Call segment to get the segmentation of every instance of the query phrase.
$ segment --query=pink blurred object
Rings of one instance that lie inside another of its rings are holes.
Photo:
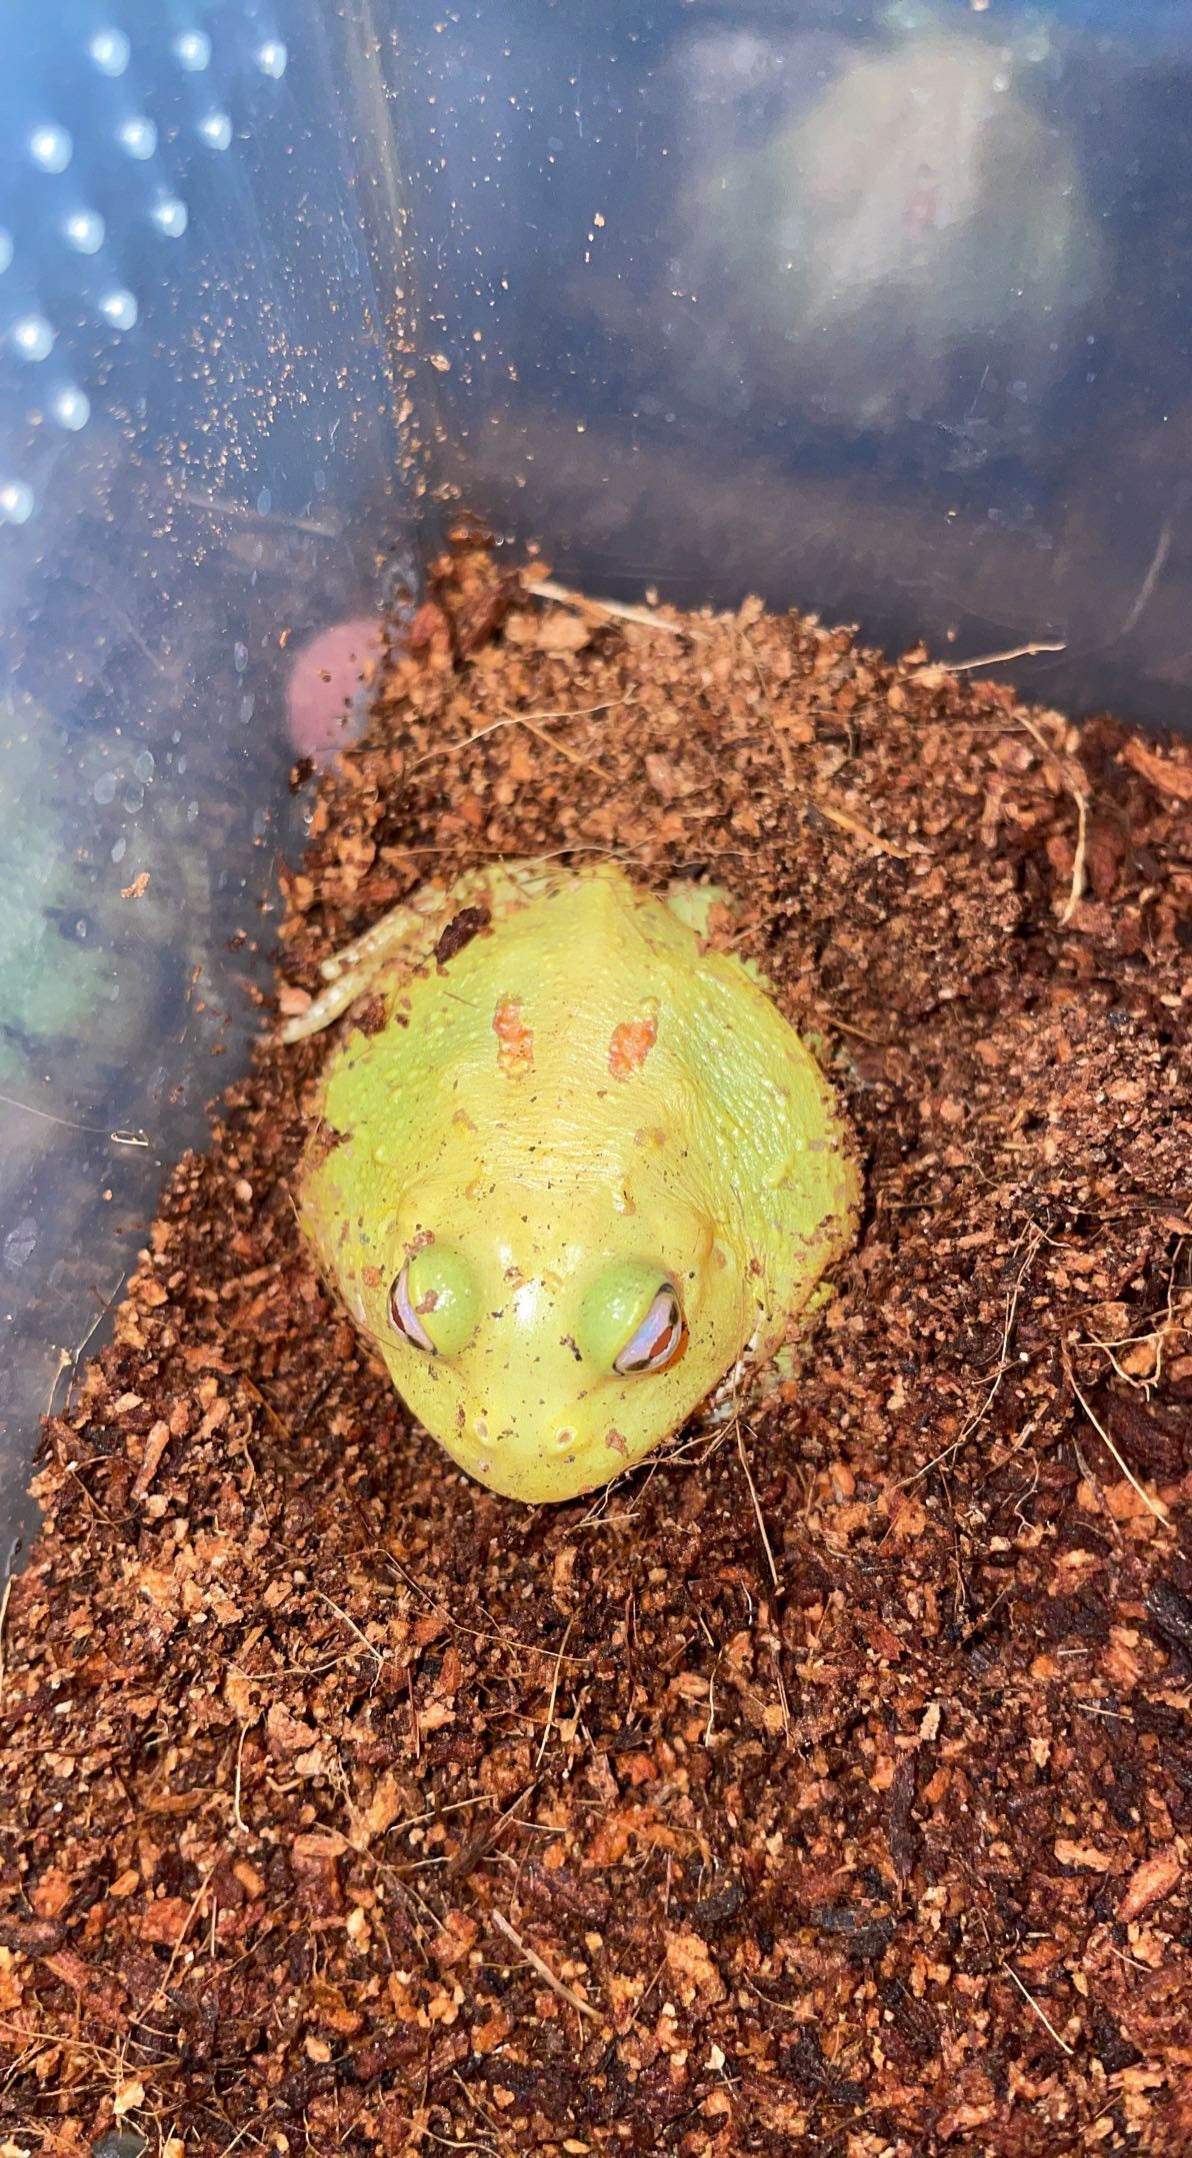
[[[297,755],[324,763],[359,737],[364,727],[376,667],[385,647],[380,624],[373,618],[359,618],[340,623],[320,633],[296,653],[287,689],[286,722],[290,744]]]

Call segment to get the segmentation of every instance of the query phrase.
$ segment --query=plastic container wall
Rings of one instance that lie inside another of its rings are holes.
[[[888,0],[877,6],[758,0],[637,7],[480,0],[449,14],[413,0],[386,57],[409,102],[426,346],[437,353],[442,475],[499,528],[543,540],[558,575],[625,598],[653,583],[665,600],[732,602],[747,591],[849,620],[895,650],[925,638],[942,658],[1054,645],[1002,670],[1047,704],[1189,726],[1192,442],[1192,12],[1183,0],[1044,0]]]
[[[96,1329],[143,1241],[163,1167],[203,1131],[203,1104],[232,1073],[256,1013],[245,988],[269,925],[257,912],[279,850],[296,836],[287,772],[335,726],[370,647],[382,562],[402,561],[391,350],[398,283],[399,206],[372,214],[387,181],[354,19],[326,18],[319,0],[130,0],[21,3],[9,11],[0,112],[0,1411],[0,1521],[18,1519],[40,1413],[70,1378],[62,1363]]]
[[[202,1102],[232,1070],[255,1016],[244,986],[274,854],[301,835],[285,775],[338,715],[388,581],[408,567],[402,458],[417,435],[441,497],[467,504],[512,540],[540,540],[556,573],[601,593],[731,604],[751,590],[959,660],[1029,648],[1002,671],[1047,702],[1185,726],[1188,712],[1192,379],[1185,294],[1192,285],[1192,19],[1185,0],[828,4],[828,0],[478,0],[448,9],[407,0],[13,0],[0,105],[0,1279],[10,1512],[58,1364],[101,1318],[144,1235],[161,1167],[202,1130]]]

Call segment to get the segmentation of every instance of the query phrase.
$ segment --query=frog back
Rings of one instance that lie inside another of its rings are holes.
[[[385,991],[385,1023],[371,1034],[353,1033],[328,1075],[325,1118],[351,1145],[336,1167],[350,1214],[395,1216],[411,1187],[450,1185],[468,1206],[574,1208],[578,1225],[586,1216],[582,1194],[598,1186],[624,1221],[642,1215],[642,1237],[649,1239],[651,1212],[667,1199],[698,1217],[732,1257],[753,1331],[772,1346],[838,1246],[855,1196],[855,1173],[840,1140],[830,1093],[818,1066],[770,999],[733,955],[706,949],[664,902],[634,885],[612,864],[575,871],[505,872],[490,922],[441,965],[433,964]]]

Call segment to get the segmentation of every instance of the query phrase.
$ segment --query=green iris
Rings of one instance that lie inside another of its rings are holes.
[[[614,1369],[623,1374],[659,1368],[667,1361],[681,1331],[682,1316],[677,1293],[659,1262],[626,1261],[607,1269],[588,1290],[581,1306],[576,1331],[577,1343],[586,1359],[602,1370]]]
[[[436,1354],[453,1357],[465,1348],[475,1332],[480,1314],[480,1300],[474,1276],[466,1259],[452,1248],[433,1243],[414,1254],[402,1270],[405,1292],[404,1301]]]

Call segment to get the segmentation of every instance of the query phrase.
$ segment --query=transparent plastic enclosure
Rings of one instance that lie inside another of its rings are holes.
[[[268,955],[273,865],[301,843],[303,799],[287,787],[294,757],[324,757],[357,722],[376,618],[408,584],[444,506],[466,505],[511,546],[539,540],[556,574],[601,594],[729,604],[751,591],[959,661],[997,653],[1000,673],[1049,704],[1186,727],[1192,669],[1192,316],[1192,10],[1185,0],[942,0],[843,5],[796,0],[471,0],[9,0],[0,109],[0,1516],[16,1524],[40,1417],[114,1300],[146,1232],[163,1169],[202,1134],[204,1105],[242,1060]]]
[[[257,1017],[246,983],[262,974],[271,918],[261,911],[279,853],[300,838],[300,809],[286,782],[296,757],[326,749],[370,654],[376,611],[405,548],[391,348],[398,287],[398,206],[371,207],[387,171],[373,140],[388,124],[358,63],[359,24],[296,0],[13,0],[6,14],[0,93],[0,907],[0,1518],[17,1523],[41,1414],[71,1383],[70,1359],[100,1327],[144,1239],[164,1167],[202,1134],[204,1105],[234,1073]]]
[[[447,12],[425,7],[405,66],[425,339],[437,344],[441,472],[503,528],[541,536],[557,571],[624,597],[652,583],[667,601],[732,600],[745,591],[853,621],[889,648],[927,640],[943,658],[1052,646],[1001,668],[1042,700],[1084,714],[1111,703],[1127,720],[1189,726],[1192,431],[1192,12],[1186,0],[819,0],[597,6],[594,0],[509,0]]]

